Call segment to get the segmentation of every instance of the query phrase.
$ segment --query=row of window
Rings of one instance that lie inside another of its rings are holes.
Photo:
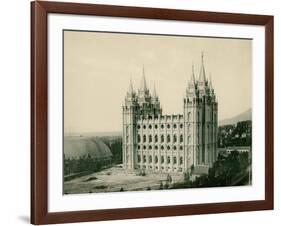
[[[156,157],[155,155],[154,159],[154,163],[151,155],[148,156],[144,155],[143,155],[141,159],[141,155],[138,155],[138,163],[151,163],[158,164],[156,163],[167,164],[175,164],[179,163],[179,165],[182,165],[183,163],[183,157],[179,157],[179,158],[175,156],[167,156],[165,159],[165,156],[161,156],[159,160],[157,155]]]
[[[158,168],[158,166],[155,166],[156,171],[157,170],[161,170],[166,171],[164,170],[170,171],[174,170],[175,171],[181,172],[183,171],[182,167],[176,168],[178,167],[166,167],[166,170],[164,166]],[[138,168],[141,169],[141,168],[146,169],[146,168],[149,169],[153,169],[153,167],[151,165],[147,167],[145,166],[147,165],[138,165]]]
[[[145,135],[142,136],[142,138],[141,140],[141,136],[139,133],[137,136],[137,142],[139,143],[143,142],[143,143],[147,142],[147,136]],[[158,142],[159,139],[158,135],[154,135],[154,140],[153,142],[153,137],[152,135],[148,135],[148,141],[149,143],[154,142]],[[178,140],[178,137],[175,133],[173,136],[173,141],[175,144]],[[166,142],[171,142],[171,135],[168,134],[166,137]],[[165,138],[163,134],[160,137],[160,141],[161,143],[165,142],[164,139],[165,141],[164,137]],[[183,141],[183,137],[182,133],[179,137],[179,142],[182,143]]]
[[[164,123],[163,125],[162,123],[160,126],[161,129],[164,129],[165,127]],[[171,127],[170,123],[169,125],[168,123],[166,126],[167,129],[170,129]],[[173,124],[173,128],[175,129],[177,128],[177,124]],[[158,125],[156,123],[154,126],[155,129],[158,129]],[[182,129],[183,128],[183,124],[181,124],[178,126]],[[148,127],[145,125],[143,125],[142,128],[145,129]],[[137,128],[140,129],[141,129],[141,125],[138,125]],[[149,125],[148,128],[151,129],[152,129],[152,125]]]
[[[158,145],[152,146],[153,145],[145,146],[147,145],[142,145],[143,150],[147,150],[145,149],[152,150],[154,147],[154,150],[158,150],[160,147],[160,150],[164,150],[166,148],[162,145],[159,147]],[[167,150],[171,150],[171,147],[173,150],[177,150],[178,148],[177,146],[172,146],[172,147],[168,145],[166,146]],[[183,150],[183,146],[179,146],[179,151],[180,150]],[[141,146],[139,145],[137,147],[139,151],[141,148]]]

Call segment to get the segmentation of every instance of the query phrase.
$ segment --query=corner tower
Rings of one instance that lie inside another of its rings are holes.
[[[197,115],[198,109],[198,85],[195,79],[194,68],[193,64],[192,66],[192,70],[189,82],[186,91],[184,101],[184,115],[183,113],[184,121],[184,150],[185,160],[184,164],[185,164],[184,168],[186,169],[190,169],[192,165],[195,166],[196,164],[196,154],[198,151],[198,118],[197,120],[198,114]]]
[[[125,100],[125,102],[122,108],[123,124],[123,140],[122,144],[123,148],[123,167],[127,169],[134,169],[136,164],[136,132],[137,108],[137,97],[133,89],[132,81],[130,81],[130,85]]]
[[[185,137],[185,151],[187,158],[187,168],[193,165],[196,172],[200,173],[208,173],[208,168],[211,167],[216,159],[217,123],[217,103],[216,98],[212,84],[211,79],[207,80],[204,62],[204,56],[202,52],[200,71],[198,80],[195,79],[194,69],[192,69],[191,79],[190,79],[184,100],[184,117],[185,131],[184,129]]]

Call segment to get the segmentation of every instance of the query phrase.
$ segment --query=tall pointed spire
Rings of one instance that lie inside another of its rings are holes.
[[[204,64],[204,53],[202,50],[201,57],[201,65],[199,77],[199,82],[203,82],[202,83],[206,82],[206,78]]]
[[[128,93],[131,94],[133,94],[134,90],[133,91],[132,77],[130,77],[130,82],[129,89]]]
[[[188,95],[193,96],[197,95],[196,94],[196,85],[195,76],[194,69],[194,65],[192,62],[192,70],[190,78],[188,85],[188,87],[186,91],[187,91]]]
[[[157,98],[156,90],[155,85],[154,83],[153,92],[153,97],[156,98]]]
[[[211,73],[209,76],[209,88],[211,96],[214,96],[214,91],[213,87]]]
[[[209,85],[210,89],[214,88],[212,86],[212,78],[210,73],[209,78]]]
[[[158,101],[158,97],[156,92],[155,83],[153,87],[152,101],[155,105]]]
[[[141,83],[140,91],[146,92],[147,90],[147,86],[145,77],[145,73],[144,66],[143,67],[142,74],[143,72]]]
[[[194,85],[195,85],[195,76],[194,69],[194,65],[192,62],[192,73],[190,78],[190,82]]]

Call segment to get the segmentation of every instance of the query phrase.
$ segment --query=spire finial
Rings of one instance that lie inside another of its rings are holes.
[[[147,91],[147,88],[145,76],[145,71],[144,66],[143,64],[142,73],[143,73],[142,77],[140,90],[144,92]]]
[[[157,96],[156,91],[155,84],[154,82],[153,93],[153,97],[156,98]]]
[[[212,81],[211,72],[209,75],[209,86],[211,90],[212,88]]]
[[[201,55],[201,67],[200,71],[199,80],[200,82],[204,83],[206,82],[206,78],[204,64],[204,53],[202,50]]]
[[[194,76],[194,63],[192,61],[192,73]]]
[[[195,77],[194,68],[194,64],[192,61],[192,72],[190,81],[194,84],[195,84]]]
[[[130,79],[129,92],[131,94],[133,94],[133,88],[132,79],[132,75],[130,75]]]

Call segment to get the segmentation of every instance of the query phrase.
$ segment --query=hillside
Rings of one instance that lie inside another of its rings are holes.
[[[219,126],[231,124],[235,124],[240,121],[241,121],[251,120],[252,118],[252,110],[250,109],[238,115],[231,118],[229,118],[219,121]]]

